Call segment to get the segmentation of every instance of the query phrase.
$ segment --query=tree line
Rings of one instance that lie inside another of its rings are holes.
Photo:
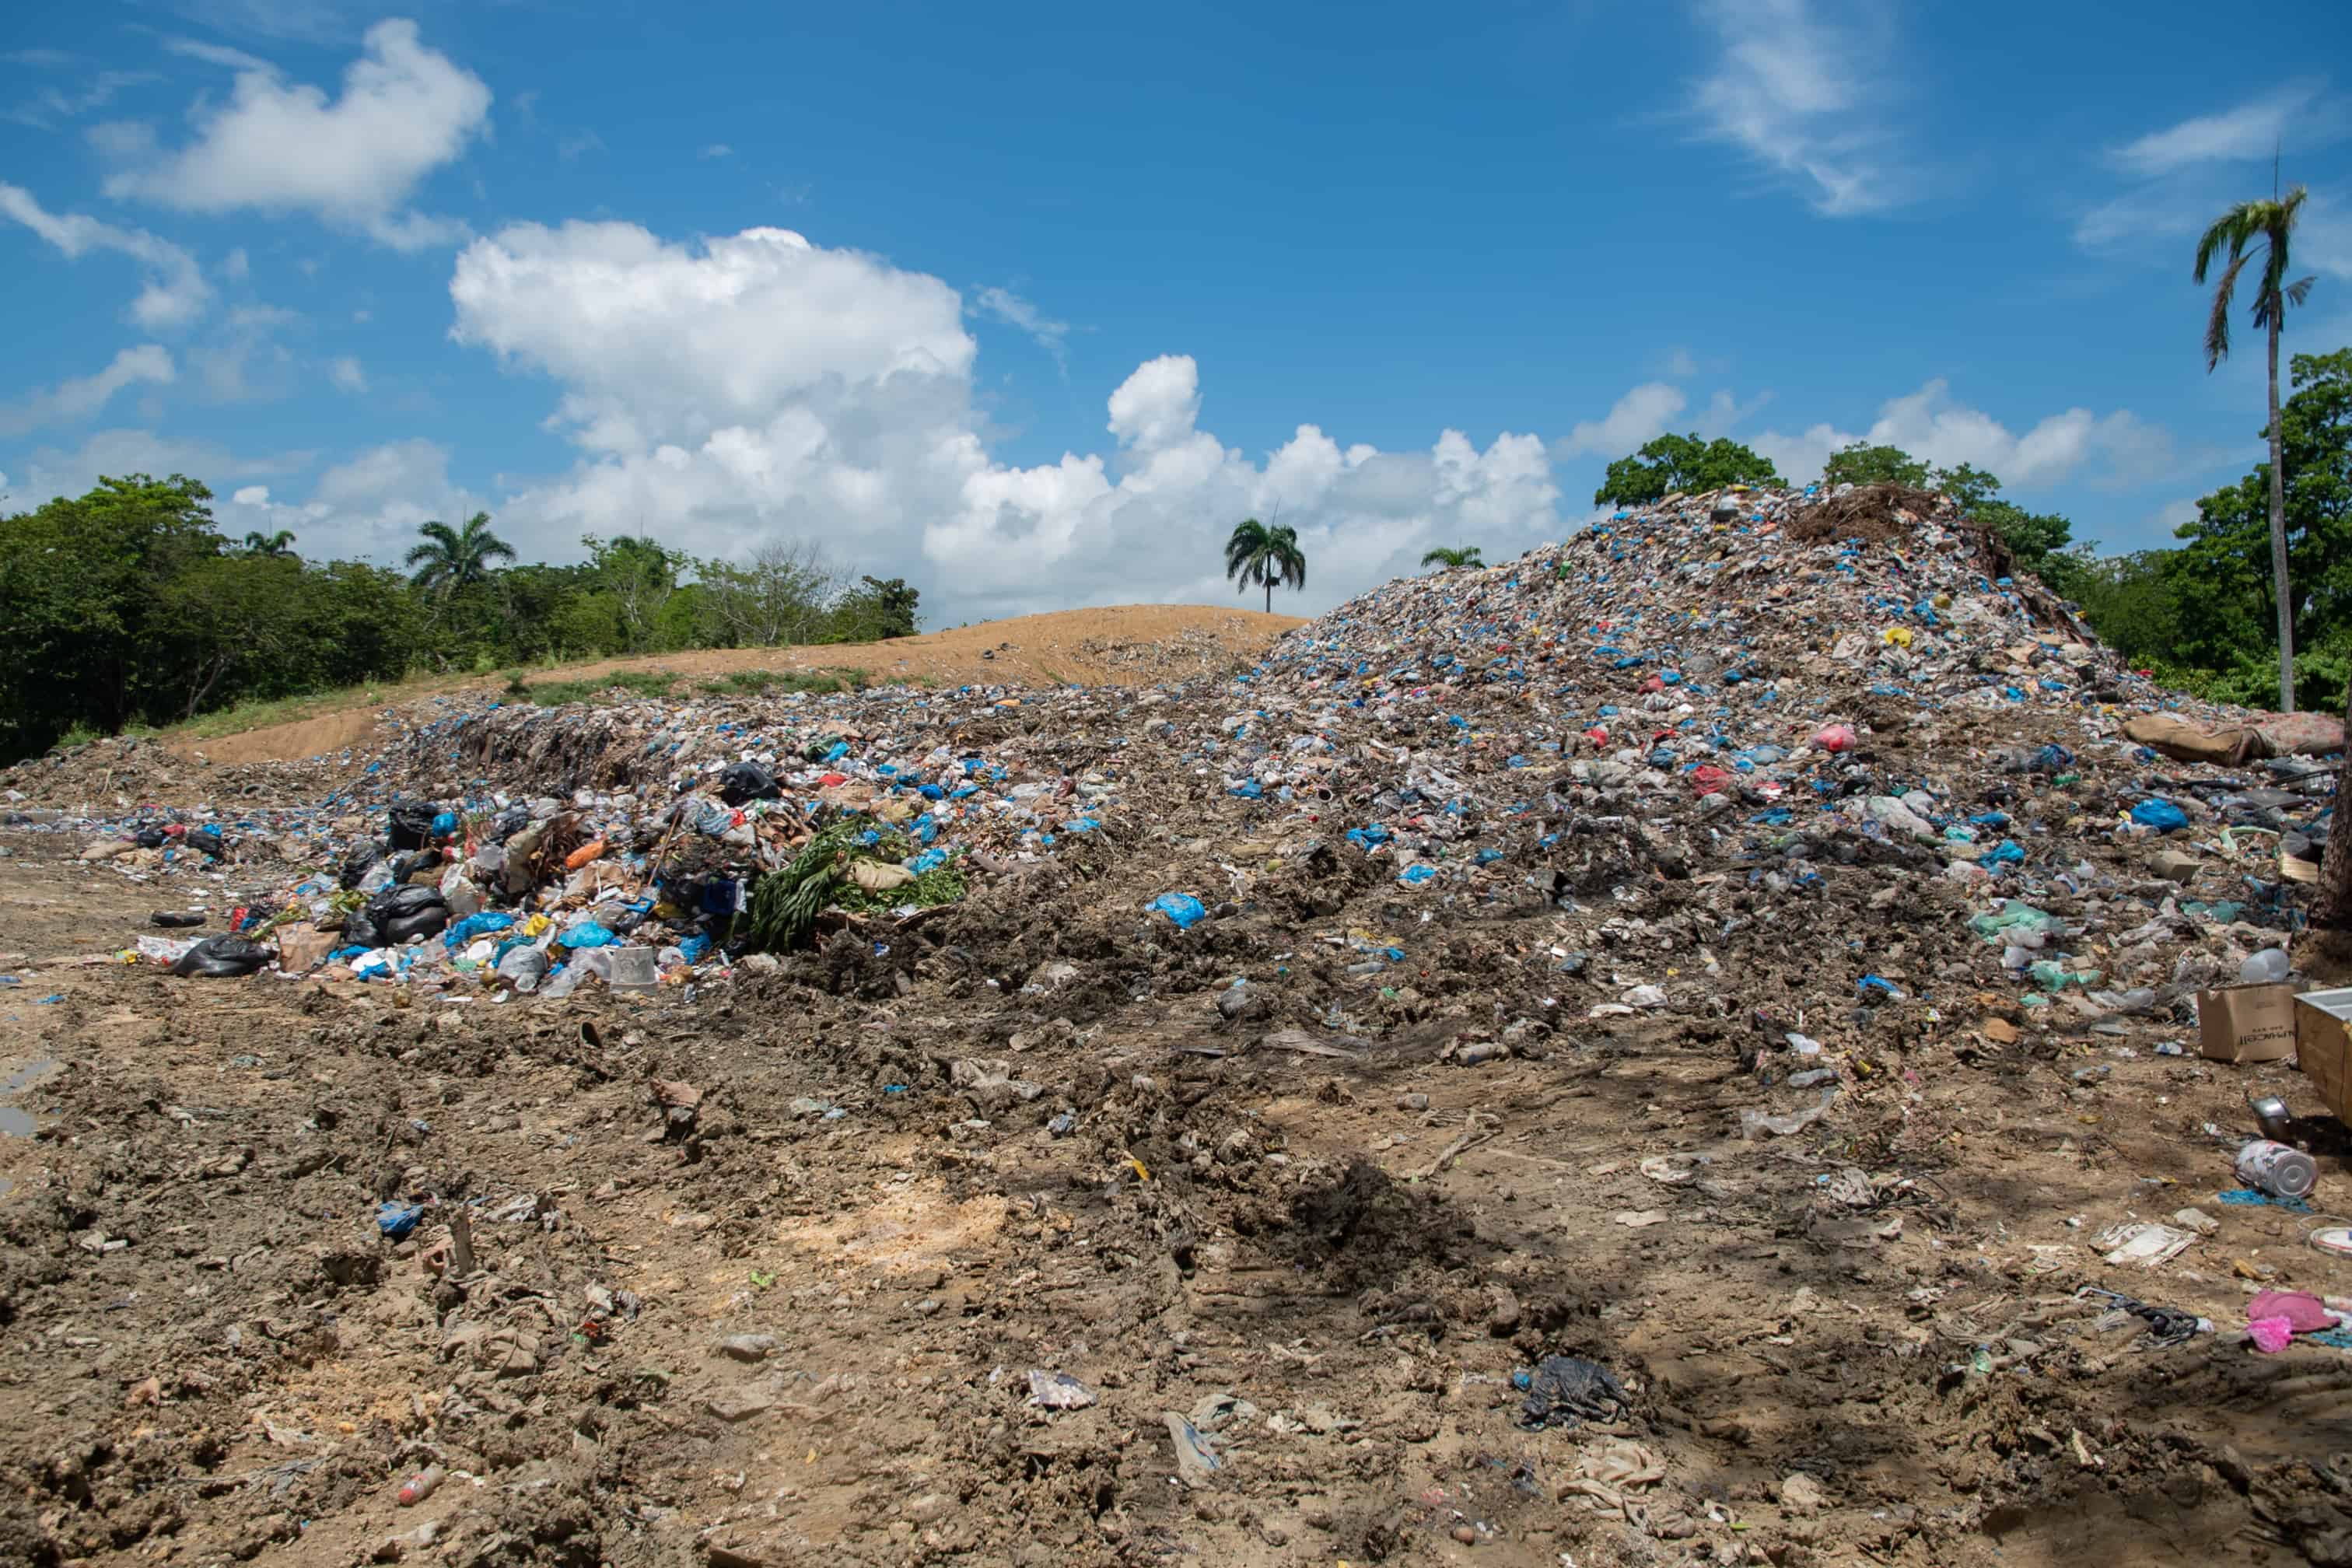
[[[0,763],[37,753],[68,736],[175,723],[226,707],[425,674],[478,674],[538,662],[710,647],[874,641],[915,632],[919,593],[900,579],[849,578],[808,544],[769,544],[743,560],[697,559],[645,537],[584,538],[588,559],[576,564],[522,563],[483,513],[457,525],[427,521],[400,570],[357,561],[306,561],[289,532],[230,539],[216,527],[206,486],[184,476],[137,476],[102,479],[90,492],[0,518]]]

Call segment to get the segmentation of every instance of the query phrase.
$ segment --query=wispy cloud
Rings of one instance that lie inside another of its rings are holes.
[[[5,111],[5,119],[44,130],[105,107],[128,89],[159,79],[151,72],[106,70],[90,75],[79,88],[71,91],[54,87],[45,88]]]
[[[26,189],[0,182],[0,216],[23,225],[72,259],[92,251],[110,251],[133,258],[147,271],[148,283],[131,306],[131,320],[151,330],[184,325],[204,312],[212,293],[191,253],[144,230],[121,228],[82,215],[47,212]]]
[[[173,54],[205,62],[234,70],[270,72],[275,68],[270,63],[248,53],[227,47],[184,37],[172,37],[164,40],[164,47]]]
[[[2302,80],[2215,112],[2191,117],[2107,150],[2104,161],[2132,184],[2086,210],[2074,226],[2074,239],[2086,250],[2108,250],[2145,240],[2182,240],[2200,232],[2232,203],[2268,193],[2273,155],[2281,155],[2284,182],[2294,183],[2311,152],[2339,142],[2352,128],[2352,101],[2313,80]],[[2342,213],[2330,210],[2325,192],[2315,192],[2297,238],[2295,256],[2337,276],[2352,276],[2352,233],[2344,233]]]
[[[66,380],[53,388],[38,389],[21,401],[0,408],[0,434],[14,436],[46,424],[70,421],[93,416],[121,389],[135,384],[170,384],[176,374],[171,353],[160,345],[150,343],[121,350],[109,365],[89,376]]]
[[[698,155],[700,159],[707,160],[725,159],[733,155],[734,150],[730,145],[723,142],[713,142],[703,147]]]
[[[2269,159],[2292,139],[2298,152],[2330,143],[2340,136],[2345,120],[2339,104],[2323,98],[2321,83],[2305,79],[2221,112],[2195,117],[2128,142],[2109,153],[2113,162],[2131,174],[2151,177],[2211,163]]]
[[[1832,20],[1811,0],[1700,0],[1697,16],[1720,39],[1720,54],[1694,85],[1703,137],[1740,147],[1776,180],[1793,187],[1822,216],[1854,216],[1895,206],[1916,194],[1902,172],[1895,132],[1873,112],[1883,96],[1876,84],[1893,74],[1885,22]]]
[[[573,161],[590,153],[599,153],[606,150],[605,144],[593,130],[583,129],[560,138],[555,148],[559,157],[565,162]]]
[[[1034,303],[1002,287],[990,286],[981,289],[974,297],[973,308],[979,312],[1025,331],[1050,354],[1064,375],[1067,374],[1067,337],[1071,330],[1069,323],[1045,318]]]

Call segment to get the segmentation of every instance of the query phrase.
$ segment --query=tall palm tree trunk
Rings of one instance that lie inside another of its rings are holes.
[[[1268,577],[1265,581],[1265,613],[1271,614],[1271,595],[1274,584],[1272,577]]]
[[[2280,661],[2280,712],[2295,712],[2294,661],[2294,606],[2291,599],[2283,488],[2283,445],[2278,383],[2279,338],[2284,302],[2280,301],[2271,314],[2268,334],[2269,374],[2270,532],[2273,554]]]

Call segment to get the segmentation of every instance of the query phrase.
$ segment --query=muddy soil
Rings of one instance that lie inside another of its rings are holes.
[[[177,980],[110,960],[178,890],[71,860],[71,839],[0,837],[0,1064],[14,1092],[0,1125],[0,1561],[635,1565],[991,1563],[1998,1564],[2352,1563],[2352,1352],[2314,1344],[2253,1355],[2241,1335],[2254,1286],[2352,1290],[2352,1267],[2305,1244],[2326,1216],[2217,1203],[2249,1091],[2311,1099],[2290,1067],[2231,1068],[2156,1053],[2182,1026],[2147,1020],[2124,1036],[2051,1033],[1990,994],[1979,1008],[1822,1006],[1841,932],[1865,924],[1900,953],[1904,910],[1824,903],[1790,918],[1749,997],[1704,1016],[1588,1018],[1585,982],[1558,971],[1545,907],[1432,931],[1391,879],[1329,858],[1269,880],[1250,904],[1184,934],[1136,915],[1137,887],[1208,881],[1249,844],[1140,838],[975,896],[881,943],[855,931],[772,973],[638,998],[436,999],[353,982]],[[1739,1112],[1814,1103],[1752,1071],[1758,1039],[1800,1026],[1825,1039],[1848,1081],[1833,1112],[1784,1136],[1740,1137]],[[1552,1354],[1590,1360],[1623,1390],[1532,1428],[1514,1376]],[[2102,1263],[2099,1233],[2197,1206],[2217,1230],[2155,1271]],[[2166,1347],[2084,1285],[2207,1316],[2221,1331]],[[1593,963],[1664,975],[1697,961],[1664,927]],[[1349,931],[1394,940],[1406,962],[1354,980]],[[400,1240],[383,1233],[384,1203],[424,1210]],[[2352,1189],[2345,1162],[2322,1160],[2322,1197]],[[402,1483],[431,1467],[439,1487],[402,1507]],[[1031,1397],[1072,1377],[1074,1409]],[[1304,997],[1355,996],[1339,1020]]]

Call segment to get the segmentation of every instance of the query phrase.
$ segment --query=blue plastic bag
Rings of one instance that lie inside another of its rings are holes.
[[[1147,906],[1147,910],[1164,913],[1180,929],[1188,930],[1206,918],[1206,910],[1200,900],[1189,894],[1168,892],[1159,896]]]
[[[444,931],[445,943],[452,952],[466,945],[479,936],[509,929],[516,922],[510,914],[496,911],[482,911],[467,917]]]
[[[583,921],[565,930],[558,940],[562,946],[574,950],[604,947],[614,944],[619,940],[612,931],[590,918]]]
[[[1424,863],[1419,863],[1406,867],[1396,879],[1400,884],[1409,887],[1417,887],[1433,879],[1437,874],[1437,868]]]
[[[2150,798],[2133,806],[2129,815],[2133,822],[2158,832],[2168,832],[2187,827],[2188,815],[2179,806],[2162,798]]]

